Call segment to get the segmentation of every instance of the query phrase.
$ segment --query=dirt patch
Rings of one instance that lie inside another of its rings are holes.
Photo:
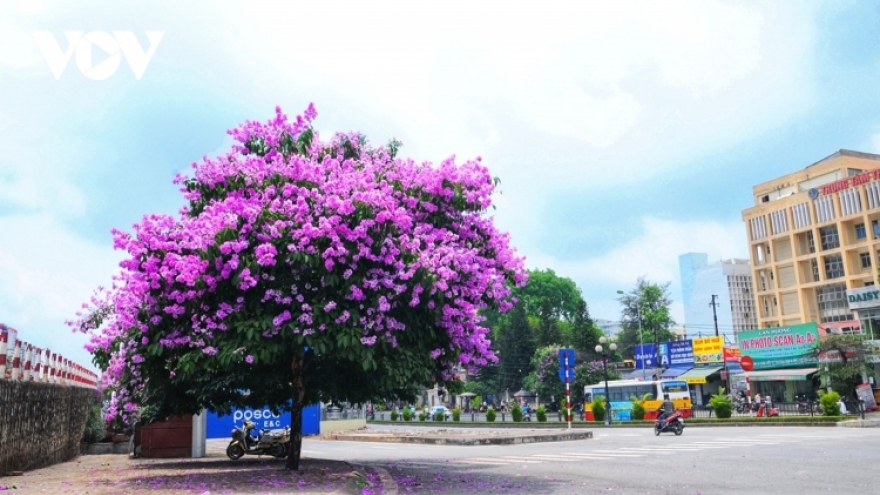
[[[152,495],[171,495],[194,494],[198,495],[315,493],[360,494],[376,476],[369,468],[354,466],[345,462],[303,458],[298,473],[284,469],[284,459],[248,457],[233,462],[221,454],[209,452],[207,457],[195,459],[133,459],[125,455],[95,455],[81,456],[72,461],[25,473],[21,476],[0,477],[0,493],[70,495],[110,495],[148,493]]]

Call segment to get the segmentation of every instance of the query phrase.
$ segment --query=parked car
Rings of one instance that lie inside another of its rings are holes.
[[[451,419],[451,412],[447,407],[443,406],[432,406],[429,411],[430,418],[432,419],[436,413],[443,413],[445,421]]]

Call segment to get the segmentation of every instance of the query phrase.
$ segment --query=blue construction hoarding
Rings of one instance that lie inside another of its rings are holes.
[[[269,408],[258,409],[246,408],[237,408],[229,415],[222,416],[209,412],[207,416],[207,438],[230,438],[231,430],[235,427],[241,427],[246,419],[255,422],[257,430],[266,429],[279,429],[291,425],[291,415],[290,411],[275,415]],[[302,429],[302,435],[316,435],[320,433],[320,403],[303,408]]]

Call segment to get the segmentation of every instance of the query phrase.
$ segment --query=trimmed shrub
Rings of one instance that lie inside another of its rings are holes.
[[[391,421],[397,421],[398,418],[398,414],[396,410],[392,410],[390,415]]]
[[[427,414],[424,412],[420,412],[418,416],[419,420],[419,421],[423,422],[426,421],[427,417]]]
[[[105,438],[107,430],[107,425],[102,417],[101,404],[96,404],[90,409],[82,440],[83,442],[91,444],[99,442]]]
[[[433,421],[437,422],[441,422],[444,421],[444,413],[440,412],[435,412],[433,415]]]
[[[515,422],[521,422],[523,418],[523,413],[522,409],[518,406],[516,406],[510,409],[512,420]]]
[[[537,408],[536,413],[536,418],[538,422],[546,422],[547,420],[547,414],[546,408],[542,405],[541,405]]]
[[[820,402],[824,416],[840,416],[841,414],[840,408],[838,403],[840,396],[837,392],[834,391],[821,394],[819,402]]]
[[[720,393],[715,395],[710,398],[709,404],[713,409],[716,417],[720,419],[726,419],[731,417],[733,408],[730,396],[724,393],[725,391],[723,387],[720,388]]]
[[[452,420],[455,422],[459,422],[462,410],[457,407],[452,410]]]
[[[645,400],[646,402],[651,395],[646,393],[641,397],[631,396],[630,400],[633,404],[632,411],[632,420],[643,420],[646,412],[644,406]]]
[[[591,404],[591,408],[595,422],[604,422],[605,418],[605,407],[604,396],[596,396],[593,400]]]
[[[489,422],[494,422],[496,418],[496,411],[491,407],[490,406],[486,412],[486,421]]]
[[[408,422],[412,420],[413,414],[412,410],[408,408],[405,408],[402,413],[403,419],[404,421]]]

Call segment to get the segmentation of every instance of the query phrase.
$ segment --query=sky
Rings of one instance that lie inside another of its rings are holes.
[[[551,269],[578,284],[594,318],[620,320],[619,290],[632,291],[639,277],[669,286],[674,319],[684,324],[677,256],[689,252],[706,252],[711,260],[749,256],[742,210],[753,205],[752,186],[803,168],[843,148],[880,153],[880,6],[871,2],[763,1],[476,2],[326,1],[319,2],[23,1],[0,0],[0,283],[0,321],[19,330],[20,338],[89,365],[84,337],[66,326],[97,286],[108,286],[124,254],[113,250],[110,229],[129,230],[147,213],[176,213],[184,201],[171,179],[204,156],[222,153],[232,144],[225,131],[244,121],[272,118],[276,104],[292,117],[314,102],[318,112],[316,128],[325,138],[335,132],[360,131],[378,145],[395,138],[403,142],[402,155],[436,163],[454,154],[461,161],[479,156],[501,182],[493,215],[531,269]]]

